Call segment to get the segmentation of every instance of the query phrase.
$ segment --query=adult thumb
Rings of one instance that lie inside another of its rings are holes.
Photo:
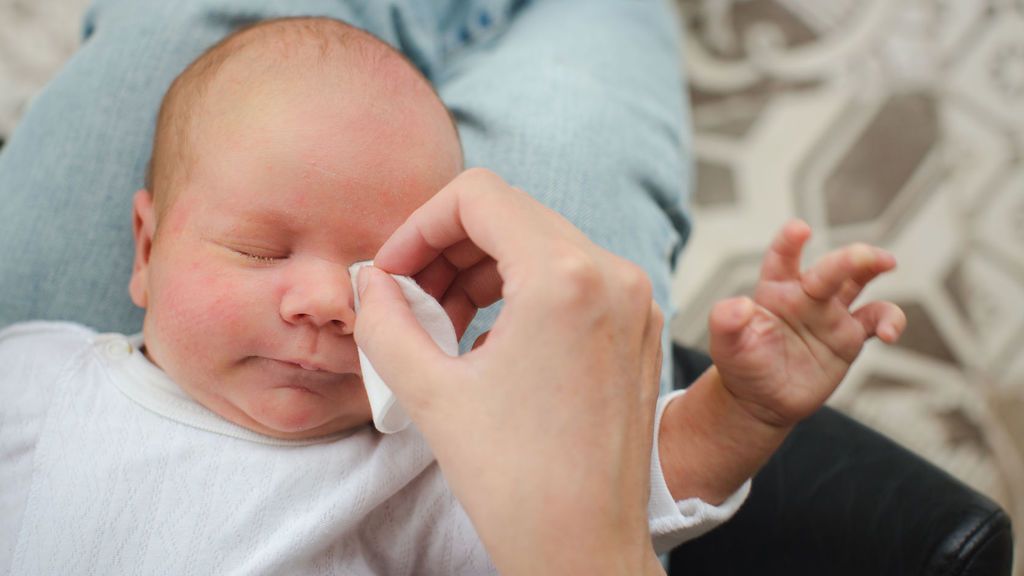
[[[431,381],[430,374],[443,369],[442,365],[451,359],[441,350],[416,319],[399,285],[389,274],[371,266],[367,266],[359,270],[357,280],[359,304],[354,333],[356,343],[385,383],[401,398],[412,392],[411,388],[421,389]]]

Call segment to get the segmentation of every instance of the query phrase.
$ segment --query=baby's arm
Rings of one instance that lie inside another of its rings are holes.
[[[892,302],[870,302],[851,312],[850,306],[870,280],[895,267],[895,258],[881,249],[861,244],[847,246],[830,253],[805,272],[800,271],[800,253],[811,232],[802,221],[793,221],[779,233],[765,257],[753,299],[742,297],[720,301],[709,314],[710,352],[714,364],[683,395],[672,400],[665,409],[659,429],[659,456],[668,487],[675,500],[697,497],[711,504],[721,503],[759,470],[796,424],[820,408],[842,380],[868,338],[876,336],[888,344],[896,341],[907,322],[902,311]]]

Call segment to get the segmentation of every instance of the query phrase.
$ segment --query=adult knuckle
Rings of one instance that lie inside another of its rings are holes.
[[[651,306],[651,321],[657,333],[660,333],[664,326],[665,322],[665,317],[663,312],[658,304],[652,301]]]
[[[594,301],[600,293],[602,285],[602,274],[596,263],[587,255],[581,251],[568,251],[552,259],[550,263],[550,276],[554,281],[554,285],[558,287],[558,292],[565,304],[583,305]]]
[[[652,284],[646,272],[639,266],[626,260],[618,260],[616,267],[616,275],[621,283],[624,294],[629,298],[644,303],[651,300],[653,292]]]

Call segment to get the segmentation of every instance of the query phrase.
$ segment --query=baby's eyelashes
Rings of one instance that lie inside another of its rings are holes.
[[[261,263],[272,263],[286,258],[286,256],[276,256],[257,254],[235,249],[234,251],[244,256],[248,259]]]
[[[218,235],[203,235],[202,241],[218,250],[254,263],[263,264],[270,264],[287,259],[291,256],[291,251],[286,245],[269,242],[263,242],[256,240],[257,236],[252,240],[241,238],[225,238]]]

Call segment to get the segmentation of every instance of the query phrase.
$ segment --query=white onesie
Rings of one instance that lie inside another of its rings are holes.
[[[107,574],[492,574],[496,573],[466,514],[447,488],[431,452],[414,426],[386,436],[368,426],[329,438],[302,442],[275,440],[229,423],[192,400],[139,352],[139,336],[101,335],[75,324],[38,322],[12,326],[0,332],[0,522],[0,573],[24,575],[84,573]],[[673,503],[656,460],[653,467],[650,521],[656,548],[661,551],[719,525],[734,513],[747,494],[749,483],[718,508],[694,499]]]

